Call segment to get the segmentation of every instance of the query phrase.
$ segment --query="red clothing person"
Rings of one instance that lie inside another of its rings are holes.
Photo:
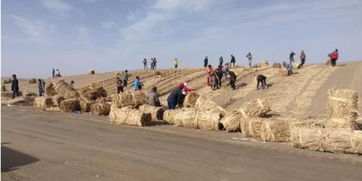
[[[210,65],[206,68],[207,78],[207,85],[210,86],[211,86],[212,76],[213,70],[211,65]]]

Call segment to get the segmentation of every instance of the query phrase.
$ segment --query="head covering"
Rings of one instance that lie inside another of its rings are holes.
[[[180,83],[182,84],[179,84],[179,89],[181,90],[185,87],[184,83]]]

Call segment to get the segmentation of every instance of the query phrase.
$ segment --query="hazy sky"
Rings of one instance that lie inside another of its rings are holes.
[[[86,73],[90,68],[100,72],[127,69],[138,69],[142,67],[141,61],[145,57],[158,57],[159,67],[170,67],[174,58],[179,58],[181,67],[201,66],[206,55],[214,65],[218,61],[218,57],[222,55],[226,60],[230,60],[230,54],[234,54],[238,64],[247,65],[245,56],[250,50],[256,61],[267,59],[273,62],[287,60],[290,51],[294,50],[298,55],[303,48],[307,55],[307,62],[321,62],[327,59],[326,55],[337,47],[340,51],[342,60],[362,60],[362,0],[249,0],[2,0],[2,76],[8,76],[14,72],[20,77],[49,77],[52,68],[59,68],[64,75]]]

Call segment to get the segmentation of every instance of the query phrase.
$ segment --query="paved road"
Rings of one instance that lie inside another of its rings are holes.
[[[362,161],[353,163],[349,160],[330,159],[323,157],[300,154],[287,151],[261,148],[250,146],[216,142],[208,139],[184,136],[143,129],[110,125],[105,122],[106,118],[79,116],[69,114],[44,112],[27,107],[2,107],[2,180],[50,180],[54,181],[75,180],[79,181],[106,180],[255,180],[361,180]],[[102,122],[91,121],[96,119]],[[163,129],[160,125],[158,129]]]

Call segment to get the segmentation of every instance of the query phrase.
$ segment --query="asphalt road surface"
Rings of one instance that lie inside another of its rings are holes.
[[[362,163],[361,156],[353,156],[349,159],[333,159],[323,156],[328,153],[309,154],[297,153],[285,150],[272,149],[241,144],[239,145],[214,140],[203,137],[193,137],[191,133],[187,136],[157,131],[156,130],[169,129],[169,126],[156,126],[155,130],[111,125],[107,121],[106,117],[96,117],[85,115],[77,115],[73,114],[44,112],[30,107],[14,106],[10,107],[2,107],[2,180],[25,180],[30,181],[35,180],[54,181],[75,180],[79,181],[104,180],[252,180],[341,180],[361,180]]]

